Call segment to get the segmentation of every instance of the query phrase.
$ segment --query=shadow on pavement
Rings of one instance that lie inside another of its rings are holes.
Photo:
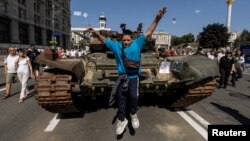
[[[229,94],[230,96],[242,99],[247,100],[250,98],[250,96],[244,94],[239,92],[230,92]]]
[[[250,124],[250,119],[240,114],[237,110],[224,106],[221,105],[213,102],[211,102],[211,104],[221,110],[230,115],[238,121],[243,124]]]

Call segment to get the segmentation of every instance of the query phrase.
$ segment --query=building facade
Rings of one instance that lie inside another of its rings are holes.
[[[70,46],[70,29],[71,25],[70,18],[70,0],[0,0],[0,44],[7,44],[5,43],[14,44],[29,45],[33,44],[41,46],[49,46],[49,41],[51,41],[53,36],[57,39],[58,45],[66,48]]]
[[[242,34],[239,32],[230,32],[229,42],[232,43]]]
[[[155,39],[155,44],[158,48],[158,46],[169,48],[171,45],[171,34],[170,34],[166,32],[155,32],[152,34],[152,38]]]
[[[90,36],[88,32],[84,32],[88,29],[86,28],[76,27],[72,27],[71,30],[71,37],[72,47],[79,47],[80,45],[80,41],[84,39],[85,38],[81,36],[84,36],[90,37]],[[98,31],[101,30],[111,31],[111,28],[107,28],[106,26],[107,24],[106,17],[102,15],[102,16],[99,17],[99,27],[94,27],[94,30]]]

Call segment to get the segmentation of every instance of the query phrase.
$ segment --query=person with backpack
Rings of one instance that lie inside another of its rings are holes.
[[[29,58],[32,65],[33,71],[35,77],[36,79],[39,75],[39,69],[40,65],[37,63],[35,61],[36,57],[41,53],[34,47],[36,46],[31,45],[26,54]]]

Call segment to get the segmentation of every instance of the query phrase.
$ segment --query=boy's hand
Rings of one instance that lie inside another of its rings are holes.
[[[164,7],[158,11],[156,18],[156,20],[160,20],[166,12],[168,10],[166,9],[168,8]]]

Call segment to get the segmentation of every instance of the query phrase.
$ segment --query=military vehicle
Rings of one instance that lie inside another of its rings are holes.
[[[84,97],[94,99],[99,96],[110,96],[111,90],[118,76],[116,65],[116,61],[114,55],[102,44],[94,37],[90,37],[90,45],[91,53],[82,58],[74,59],[57,59],[53,58],[53,50],[48,50],[38,56],[36,60],[38,63],[46,65],[51,67],[41,72],[40,76],[36,81],[36,99],[39,105],[50,112],[59,113],[81,112],[81,103],[84,102]],[[214,61],[210,60],[203,56],[180,56],[170,57],[163,59],[159,59],[153,54],[154,50],[154,40],[152,39],[147,41],[147,43],[142,51],[141,55],[142,75],[144,78],[140,80],[139,92],[141,97],[151,94],[162,97],[166,100],[166,107],[172,108],[189,106],[213,94],[216,87],[216,83],[215,79],[218,75],[218,66]],[[120,36],[119,32],[109,31],[99,31],[103,35],[112,38],[119,38]],[[109,101],[107,97],[107,103]]]

